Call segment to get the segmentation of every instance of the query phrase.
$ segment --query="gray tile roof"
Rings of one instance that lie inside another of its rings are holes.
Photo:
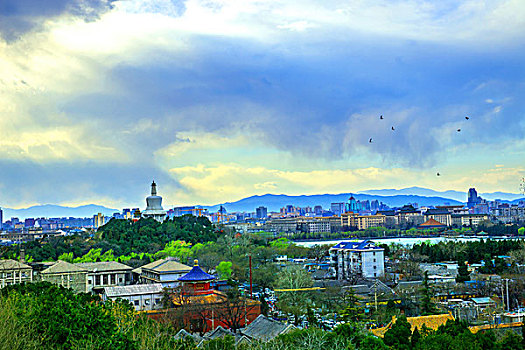
[[[161,283],[156,283],[154,284],[144,284],[125,286],[120,286],[104,287],[104,293],[108,297],[118,297],[134,295],[151,294],[162,293],[163,288]]]
[[[31,266],[25,264],[15,260],[10,259],[6,259],[4,260],[0,260],[0,270],[4,270],[21,269],[31,269]]]
[[[203,340],[203,338],[199,335],[190,333],[184,329],[182,329],[173,337],[177,340],[182,339],[189,337],[193,338],[195,342],[197,344]]]
[[[87,274],[88,270],[70,263],[69,263],[65,261],[59,260],[57,262],[50,267],[42,271],[41,274],[52,274],[73,273],[80,273],[85,272]]]
[[[142,270],[146,269],[154,271],[158,273],[184,272],[189,272],[192,268],[188,266],[176,261],[172,258],[164,258],[166,259],[161,259],[145,265],[141,267]]]
[[[259,315],[255,320],[242,330],[242,333],[250,338],[259,340],[266,341],[273,339],[279,335],[289,332],[291,330],[295,329],[295,326],[285,324],[267,317],[263,315]]]
[[[203,340],[199,345],[199,347],[202,346],[203,342],[209,340],[215,339],[218,338],[222,338],[228,335],[234,337],[236,345],[242,343],[249,343],[251,339],[242,334],[236,333],[222,327],[223,326],[218,326],[218,327],[211,331],[210,331],[204,335]]]
[[[96,262],[78,263],[74,264],[80,267],[86,269],[90,272],[100,272],[119,271],[123,271],[128,272],[132,270],[132,268],[124,264],[114,261],[109,261],[107,262]]]

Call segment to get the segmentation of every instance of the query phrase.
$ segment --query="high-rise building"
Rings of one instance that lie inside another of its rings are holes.
[[[0,230],[2,230],[3,226],[3,211],[0,207]]]
[[[322,215],[323,209],[321,205],[317,205],[315,206],[314,207],[314,214],[317,215]]]
[[[257,208],[256,209],[256,217],[259,219],[263,219],[267,218],[267,207],[261,206]]]
[[[341,202],[342,203],[331,203],[331,205],[330,209],[334,214],[335,215],[340,216],[344,211],[345,203]]]
[[[28,228],[36,226],[35,225],[35,219],[33,218],[26,218],[24,222],[24,227]]]
[[[346,205],[345,211],[348,212],[355,212],[353,213],[359,212],[360,209],[358,204],[356,200],[353,196],[351,196],[348,201]]]
[[[468,192],[467,205],[468,208],[472,208],[474,207],[481,202],[481,198],[479,197],[475,188],[470,188]]]

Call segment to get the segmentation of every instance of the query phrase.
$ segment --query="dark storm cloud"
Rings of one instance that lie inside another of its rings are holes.
[[[88,21],[96,20],[103,13],[111,9],[113,0],[14,0],[2,0],[0,3],[0,37],[9,42],[16,40],[21,37],[25,33],[38,28],[48,19],[54,18],[63,15],[68,15],[78,17]]]
[[[112,70],[109,79],[122,87],[118,94],[80,96],[66,103],[65,112],[69,114],[82,114],[86,117],[112,116],[100,121],[110,127],[131,127],[144,118],[162,126],[155,130],[120,135],[123,142],[131,147],[135,144],[146,154],[174,141],[176,132],[193,131],[215,132],[223,134],[240,129],[257,135],[272,146],[299,154],[335,159],[361,152],[366,147],[393,163],[418,167],[432,165],[448,147],[473,143],[482,140],[486,143],[497,143],[505,139],[518,139],[523,133],[523,105],[525,74],[521,64],[525,55],[521,52],[505,54],[485,52],[471,52],[455,47],[407,42],[371,44],[351,42],[317,44],[315,51],[302,55],[284,54],[278,48],[273,50],[240,41],[196,38],[192,54],[181,58],[175,55],[154,65],[138,66],[121,65]],[[472,116],[468,124],[464,119],[465,114]],[[316,53],[329,51],[330,55],[321,55]],[[456,128],[462,128],[462,134],[456,134]],[[378,120],[381,113],[386,117],[383,121]],[[313,50],[308,46],[301,51]],[[369,137],[375,140],[368,145]]]

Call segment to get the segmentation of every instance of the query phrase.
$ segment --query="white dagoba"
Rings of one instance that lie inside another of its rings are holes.
[[[157,195],[156,184],[153,180],[151,187],[151,196],[146,197],[147,208],[143,211],[142,216],[145,218],[152,218],[159,222],[163,222],[166,216],[166,211],[162,207],[162,197]]]

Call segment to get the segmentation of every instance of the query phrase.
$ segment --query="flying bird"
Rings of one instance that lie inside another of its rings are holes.
[[[437,176],[440,176],[440,173],[438,171]]]
[[[466,118],[464,119],[469,120],[469,117],[467,116],[464,117]]]
[[[369,141],[369,143],[372,143],[372,138],[370,138]]]
[[[457,129],[457,132],[460,132],[461,130],[462,129]]]
[[[382,115],[380,115],[380,119],[383,120],[384,119]]]
[[[392,126],[391,130],[392,128],[392,132],[393,131],[396,129]]]

